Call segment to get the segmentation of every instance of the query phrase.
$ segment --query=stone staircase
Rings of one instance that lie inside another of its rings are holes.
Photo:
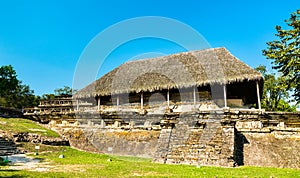
[[[0,156],[5,156],[9,155],[20,154],[21,152],[22,151],[18,150],[16,145],[13,141],[13,140],[5,138],[0,136]]]

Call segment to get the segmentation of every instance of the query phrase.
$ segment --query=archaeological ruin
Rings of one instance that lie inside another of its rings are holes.
[[[24,115],[33,119],[48,123],[50,127],[60,132],[64,137],[69,139],[72,146],[89,151],[112,154],[140,156],[153,158],[154,162],[170,164],[187,164],[201,166],[209,165],[231,167],[242,165],[300,168],[300,112],[269,112],[261,109],[260,102],[263,89],[263,78],[261,74],[248,66],[235,57],[224,47],[204,50],[185,52],[162,57],[127,62],[108,73],[76,93],[73,97],[61,98],[50,101],[43,101],[39,107],[25,110]]]

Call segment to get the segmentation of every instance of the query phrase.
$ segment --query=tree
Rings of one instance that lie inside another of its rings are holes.
[[[55,99],[55,95],[53,94],[43,94],[41,98],[43,100],[48,100]]]
[[[56,96],[67,95],[71,95],[76,91],[71,88],[72,87],[66,86],[62,87],[64,88],[58,88],[54,90],[54,93],[56,94],[50,93],[52,94],[43,94],[41,98],[43,100],[52,100],[56,98]]]
[[[260,72],[261,72],[264,78],[264,87],[263,94],[261,102],[263,108],[269,111],[296,111],[296,107],[291,105],[286,101],[289,97],[289,90],[284,89],[288,87],[286,81],[285,77],[281,76],[277,76],[277,77],[273,74],[268,73],[265,66],[259,65],[261,66],[256,67],[255,69]]]
[[[36,106],[39,102],[39,98],[35,96],[33,90],[30,89],[28,85],[23,85],[21,81],[17,79],[17,75],[16,72],[11,65],[7,65],[9,66],[1,66],[0,69],[0,106],[9,107],[20,108]]]
[[[285,77],[285,81],[287,85],[283,90],[288,89],[292,89],[293,96],[298,104],[300,101],[300,9],[293,13],[292,13],[290,18],[285,21],[290,28],[291,29],[285,30],[280,26],[276,26],[277,34],[274,34],[280,39],[267,43],[268,46],[266,50],[263,50],[263,54],[269,59],[273,60],[272,63],[274,66],[273,68],[278,70]]]
[[[17,78],[16,72],[15,71],[11,65],[7,65],[9,66],[4,66],[0,67],[0,96],[4,97],[2,96],[8,95],[14,92],[16,92],[17,87],[18,89],[19,82]]]
[[[57,94],[57,96],[60,95],[72,95],[73,93],[73,92],[72,88],[68,86],[64,86],[64,88],[59,88],[54,90],[56,96]]]

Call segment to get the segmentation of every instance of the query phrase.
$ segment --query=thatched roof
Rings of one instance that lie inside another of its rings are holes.
[[[255,80],[262,80],[262,75],[235,57],[225,48],[214,48],[202,50],[186,52],[155,58],[127,62],[116,68],[102,77],[81,90],[77,93],[75,97],[84,97],[100,95],[101,96],[116,94],[135,92],[162,90],[160,89],[184,88],[196,86],[201,86],[211,84],[227,84],[237,82]]]

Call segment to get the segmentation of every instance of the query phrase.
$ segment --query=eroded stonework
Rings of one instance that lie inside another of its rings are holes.
[[[300,168],[300,113],[277,113],[265,112],[258,110],[235,110],[225,109],[216,111],[180,113],[166,113],[162,115],[140,115],[136,113],[103,113],[99,116],[86,114],[79,116],[75,123],[53,121],[48,124],[70,139],[70,144],[78,148],[85,150],[111,154],[140,156],[153,158],[154,162],[170,164],[181,164],[219,166],[232,167],[241,165],[281,167]]]

